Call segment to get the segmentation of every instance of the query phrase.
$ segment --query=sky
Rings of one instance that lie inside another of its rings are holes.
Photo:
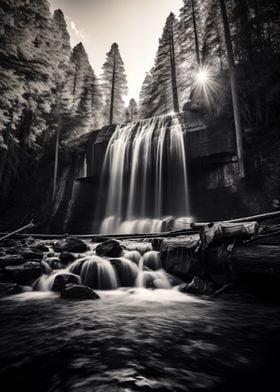
[[[58,8],[62,10],[65,16],[71,38],[72,47],[82,41],[88,54],[90,62],[96,74],[100,77],[102,66],[105,60],[106,54],[110,49],[112,43],[117,42],[124,62],[128,81],[129,92],[125,102],[127,103],[131,97],[138,100],[141,86],[145,77],[145,73],[150,70],[153,65],[158,45],[158,39],[160,38],[166,19],[171,11],[177,15],[183,3],[183,0],[49,0],[52,11]]]

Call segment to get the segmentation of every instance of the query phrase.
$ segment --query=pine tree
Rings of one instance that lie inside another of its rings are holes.
[[[178,88],[181,101],[183,105],[189,101],[195,78],[195,75],[199,66],[201,54],[201,22],[200,18],[202,12],[201,8],[197,3],[193,3],[192,0],[184,0],[184,4],[180,11],[178,27],[177,44],[179,49],[178,52]],[[193,6],[196,4],[195,9]]]
[[[129,104],[126,110],[126,122],[132,122],[137,120],[138,118],[139,113],[138,112],[138,107],[137,103],[133,97],[131,100],[130,98]]]
[[[176,44],[177,40],[178,26],[178,22],[172,12],[167,19],[163,31],[162,35],[159,41],[159,45],[153,69],[146,76],[140,94],[140,114],[142,118],[145,118],[168,113],[173,111],[178,112],[179,110],[179,101],[177,79],[178,78],[177,65],[179,53],[179,48]]]
[[[94,129],[98,129],[103,123],[102,112],[102,92],[97,78],[89,62],[88,56],[82,43],[79,43],[73,50],[71,56],[71,69],[72,71],[69,78],[69,87],[72,93],[72,112],[75,117],[72,128],[68,126],[68,138],[72,139],[82,134]]]
[[[152,78],[153,68],[151,71],[146,73],[145,78],[142,85],[139,97],[139,115],[141,119],[145,119],[151,117],[151,113],[150,108],[151,110],[152,90]]]
[[[103,90],[104,94],[105,103],[104,108],[104,118],[108,118],[109,124],[111,124],[114,122],[123,122],[125,119],[125,111],[124,98],[127,93],[127,82],[125,72],[124,64],[120,54],[118,45],[115,42],[111,47],[110,51],[106,54],[106,60],[103,66],[102,83]]]

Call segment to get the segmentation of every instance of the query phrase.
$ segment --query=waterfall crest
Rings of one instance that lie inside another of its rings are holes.
[[[169,219],[189,216],[189,209],[187,176],[186,157],[184,137],[180,115],[175,115],[162,116],[118,126],[112,136],[107,147],[102,170],[101,183],[107,189],[106,193],[107,197],[104,218],[100,228],[100,232],[109,234],[126,233],[162,232]],[[103,188],[102,199],[105,192]]]

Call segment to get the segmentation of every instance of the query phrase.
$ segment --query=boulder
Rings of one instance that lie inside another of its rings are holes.
[[[41,260],[43,257],[43,252],[36,250],[26,249],[26,250],[22,252],[22,256],[27,260]]]
[[[25,262],[25,263],[21,265],[9,266],[5,267],[4,272],[7,278],[10,282],[12,282],[20,284],[27,284],[35,280],[39,277],[40,277],[43,272],[43,267],[40,262],[31,261],[29,262]]]
[[[213,283],[205,280],[197,276],[195,276],[191,282],[183,285],[180,287],[180,291],[186,293],[197,295],[211,295],[215,293],[215,288]]]
[[[38,243],[32,244],[31,249],[32,250],[34,251],[49,252],[49,247],[45,245],[45,244],[41,242],[36,242]]]
[[[75,254],[74,256],[72,253],[64,251],[65,252],[62,252],[59,256],[60,261],[65,265],[66,265],[70,263],[71,263],[76,260]]]
[[[50,257],[52,258],[47,258],[44,260],[52,269],[56,270],[60,269],[64,269],[65,267],[63,263],[61,263],[60,259],[57,257]]]
[[[123,249],[122,248],[119,241],[118,241],[114,239],[110,239],[100,244],[96,247],[96,254],[100,256],[113,257],[120,257],[122,254]]]
[[[23,291],[22,287],[17,284],[13,283],[0,283],[0,298],[3,297],[7,296],[21,293]]]
[[[80,284],[80,277],[74,274],[68,273],[64,273],[66,274],[60,274],[55,277],[54,282],[52,288],[53,291],[56,291],[61,292],[67,284]]]
[[[12,254],[7,254],[5,255],[0,257],[0,268],[3,268],[7,266],[19,265],[25,262],[25,259],[20,255],[15,254],[11,255]]]
[[[73,284],[67,284],[63,289],[61,292],[61,298],[65,299],[74,300],[96,300],[100,298],[90,287],[81,285]]]
[[[7,248],[6,249],[6,253],[9,254],[22,254],[25,250],[26,248],[20,245],[16,245],[18,246]]]
[[[20,242],[10,238],[11,239],[7,239],[3,241],[2,240],[2,245],[5,247],[15,247],[21,245],[21,243]]]
[[[55,252],[63,252],[63,251],[76,253],[77,252],[85,252],[90,249],[89,248],[85,242],[77,238],[73,237],[68,237],[64,239],[57,241],[53,246]]]
[[[164,238],[160,238],[161,237],[157,238],[153,238],[151,241],[153,249],[153,250],[160,251],[162,242],[163,242]]]

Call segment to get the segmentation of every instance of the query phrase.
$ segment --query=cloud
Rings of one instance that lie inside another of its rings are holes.
[[[71,32],[75,34],[78,39],[84,41],[86,40],[86,35],[83,31],[78,29],[75,23],[69,16],[65,16],[65,18],[69,28],[70,28]]]

